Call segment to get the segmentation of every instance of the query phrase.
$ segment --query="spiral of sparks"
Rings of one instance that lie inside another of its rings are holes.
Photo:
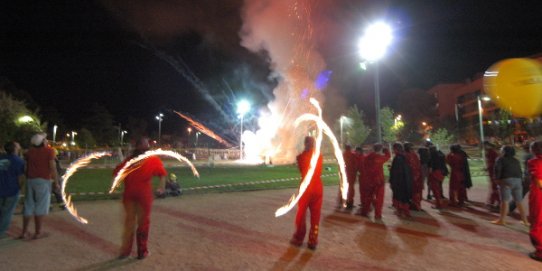
[[[64,203],[70,215],[71,215],[79,222],[84,224],[88,224],[88,220],[80,216],[77,211],[71,200],[71,195],[67,195],[66,191],[66,187],[68,183],[69,179],[79,168],[87,166],[91,161],[93,159],[98,159],[105,156],[111,156],[111,152],[96,152],[80,158],[70,164],[65,173],[62,177],[63,181],[61,187],[61,196]]]
[[[284,215],[294,207],[305,192],[312,179],[320,152],[322,140],[322,133],[325,133],[329,137],[334,149],[334,153],[339,165],[340,177],[340,187],[341,195],[343,202],[347,199],[348,181],[346,176],[344,159],[343,159],[340,147],[336,138],[327,124],[322,120],[322,111],[317,100],[311,97],[310,101],[316,108],[318,112],[318,115],[305,113],[296,119],[294,125],[297,127],[302,121],[314,121],[317,126],[317,132],[315,149],[311,158],[309,170],[302,181],[299,188],[298,194],[291,197],[287,204],[277,209],[275,213],[275,217]]]
[[[199,173],[192,163],[185,157],[177,152],[165,150],[158,149],[156,150],[151,150],[144,153],[128,161],[119,171],[114,180],[109,192],[111,195],[114,191],[120,184],[123,179],[130,173],[138,168],[140,166],[137,163],[151,156],[168,156],[176,159],[179,161],[187,163],[190,167],[194,175],[199,178]]]

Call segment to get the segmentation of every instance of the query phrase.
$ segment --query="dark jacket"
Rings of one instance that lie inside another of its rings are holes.
[[[511,156],[505,157],[507,156],[503,156],[496,159],[494,170],[495,176],[496,179],[515,178],[522,178],[522,171],[520,161],[515,158]]]

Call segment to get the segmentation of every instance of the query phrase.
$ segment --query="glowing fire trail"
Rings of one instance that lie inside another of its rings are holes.
[[[294,124],[296,128],[302,121],[314,121],[318,127],[317,132],[316,143],[315,150],[311,158],[310,167],[305,177],[302,181],[297,196],[293,194],[288,203],[276,210],[275,217],[283,215],[292,209],[297,203],[306,190],[312,178],[320,152],[322,139],[322,130],[330,139],[334,148],[334,153],[339,164],[340,176],[340,189],[343,202],[347,199],[348,181],[346,177],[345,165],[339,145],[334,135],[329,127],[322,119],[322,112],[318,103],[315,99],[311,98],[310,101],[318,110],[318,116],[313,114],[304,114],[296,119]]]
[[[84,157],[82,157],[75,161],[67,168],[65,173],[62,177],[63,181],[61,187],[61,195],[65,205],[69,213],[79,222],[84,224],[88,224],[88,220],[78,215],[78,213],[73,204],[71,200],[71,195],[67,195],[65,191],[69,179],[79,168],[84,167],[88,165],[92,159],[96,159],[100,158],[104,156],[111,156],[111,152],[99,152],[95,153],[92,153]]]
[[[195,128],[199,131],[203,133],[228,147],[232,147],[232,145],[228,142],[213,132],[213,131],[206,127],[202,124],[187,116],[179,112],[175,111],[172,112],[174,112],[182,118],[186,120]]]
[[[144,153],[130,160],[125,164],[123,168],[120,169],[114,180],[109,193],[113,193],[116,188],[120,185],[120,183],[129,173],[138,168],[138,165],[132,166],[137,163],[151,156],[167,156],[172,157],[182,162],[186,162],[190,167],[194,175],[199,178],[199,174],[194,166],[187,158],[176,152],[158,149],[156,150],[151,150]]]

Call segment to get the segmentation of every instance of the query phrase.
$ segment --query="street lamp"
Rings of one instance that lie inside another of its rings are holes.
[[[34,121],[34,120],[31,116],[27,115],[25,115],[20,117],[19,116],[18,121],[21,123],[25,123],[23,124],[29,123]]]
[[[53,127],[53,143],[56,143],[56,135],[58,126],[55,124]]]
[[[196,131],[196,136],[195,147],[197,148],[199,136],[199,135],[202,133],[198,131],[197,133]]]
[[[243,146],[242,139],[243,129],[243,125],[244,115],[250,111],[250,103],[246,100],[242,100],[238,102],[237,107],[237,113],[238,113],[241,120],[240,121],[240,142],[239,140],[240,146],[240,160],[244,159],[243,158]]]
[[[73,131],[71,131],[71,140],[72,138],[71,143],[72,144],[70,145],[75,146],[75,135],[77,135],[77,132]]]
[[[155,115],[156,121],[157,119],[159,124],[158,135],[158,144],[161,145],[161,125],[163,118],[164,115],[161,113],[159,113],[156,117]]]
[[[490,97],[481,95],[477,95],[478,115],[479,119],[480,139],[480,143],[482,158],[485,164],[485,152],[484,139],[483,120],[483,112],[482,101],[490,101],[491,99]]]
[[[359,41],[358,47],[360,55],[366,62],[375,64],[374,79],[375,97],[375,101],[377,141],[382,142],[382,134],[380,120],[380,102],[379,69],[377,63],[385,54],[388,47],[391,43],[392,39],[392,32],[390,27],[386,24],[382,22],[377,22],[377,23],[370,25],[366,30],[363,37]],[[362,67],[366,65],[366,63],[362,63]]]
[[[125,134],[127,134],[127,132],[128,131],[125,130],[121,131],[120,144],[121,147],[123,144],[123,139]]]
[[[347,117],[345,116],[341,116],[340,119],[340,141],[341,147],[344,147],[343,136],[343,128],[344,122]]]

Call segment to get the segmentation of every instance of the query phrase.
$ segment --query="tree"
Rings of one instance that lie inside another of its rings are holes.
[[[454,137],[447,129],[443,128],[440,128],[433,132],[429,132],[430,136],[431,142],[437,146],[437,148],[441,148],[441,147],[449,145],[454,141]]]
[[[394,112],[390,107],[385,107],[380,110],[380,123],[382,131],[382,138],[384,142],[391,143],[396,141],[398,135],[404,127],[404,124],[400,118],[394,117]]]
[[[96,141],[97,145],[107,145],[112,146],[118,144],[118,136],[119,132],[113,125],[113,118],[106,108],[98,104],[94,104],[90,110],[90,116],[89,116],[83,120],[83,127],[89,130],[93,136]]]
[[[78,135],[77,140],[79,144],[78,145],[86,149],[87,148],[92,148],[96,146],[96,141],[93,136],[91,132],[87,129],[86,128],[82,128],[78,133]]]
[[[38,117],[26,107],[25,103],[15,99],[10,95],[0,90],[0,142],[5,142],[11,140],[19,141],[23,147],[27,147],[29,140],[33,134],[43,131],[41,123]]]
[[[512,118],[511,113],[505,110],[501,109],[493,116],[490,127],[494,135],[500,139],[504,140],[508,138],[513,134],[514,130],[514,125],[512,122]]]
[[[361,146],[365,142],[371,131],[369,127],[365,124],[364,119],[364,115],[363,111],[359,110],[355,104],[354,106],[350,107],[346,115],[346,121],[343,120],[343,132],[345,135],[346,142],[354,146]]]

